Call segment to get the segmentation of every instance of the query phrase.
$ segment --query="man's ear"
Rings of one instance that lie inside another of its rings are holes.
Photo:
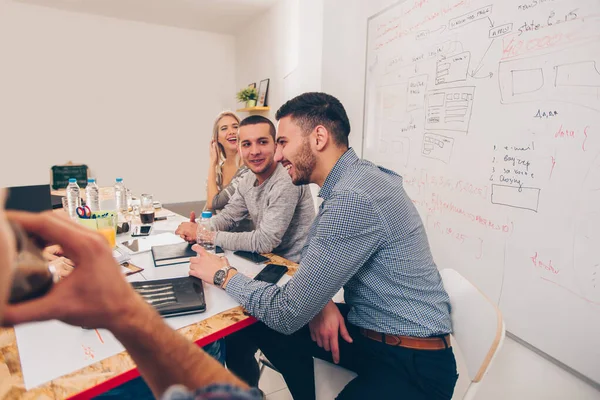
[[[313,132],[315,148],[318,151],[322,151],[327,145],[331,139],[328,131],[323,125],[318,125]]]

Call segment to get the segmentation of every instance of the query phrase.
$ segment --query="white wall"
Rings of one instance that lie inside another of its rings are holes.
[[[274,122],[277,109],[288,100],[304,92],[321,90],[322,47],[323,39],[323,0],[279,0],[269,11],[249,25],[236,38],[236,82],[238,90],[254,82],[259,86],[262,79],[270,78],[269,87],[268,104],[271,110],[262,114]],[[317,197],[318,189],[317,185],[310,185],[316,208],[319,203]],[[239,117],[244,118],[249,114],[241,113]]]
[[[367,18],[398,2],[394,0],[372,0],[368,1],[354,0],[324,0],[324,30],[323,35],[322,90],[333,95],[339,99],[345,107],[349,117],[352,129],[350,137],[350,144],[360,156],[362,147],[362,139],[366,44]],[[343,8],[344,12],[339,11]]]
[[[352,127],[350,143],[360,154],[362,143],[366,41],[367,18],[398,2],[394,0],[372,0],[368,2],[360,0],[324,0],[324,14],[322,77],[322,90],[339,98],[348,112]],[[492,400],[509,399],[585,399],[600,398],[600,392],[567,372],[514,341],[508,340],[476,398]]]
[[[270,82],[268,104],[271,108],[270,112],[262,114],[273,120],[277,109],[286,101],[303,92],[310,91],[317,91],[321,89],[322,41],[323,29],[323,0],[280,0],[262,16],[254,21],[236,37],[236,80],[237,90],[255,82],[259,85],[261,80],[269,78]],[[243,113],[242,118],[248,115]]]
[[[235,39],[231,36],[165,27],[0,0],[0,129],[1,135],[0,186],[48,183],[50,166],[70,161],[87,164],[102,186],[113,185],[115,177],[122,176],[134,193],[149,192],[164,203],[204,199],[207,170],[207,149],[214,116],[223,109],[235,107]]]

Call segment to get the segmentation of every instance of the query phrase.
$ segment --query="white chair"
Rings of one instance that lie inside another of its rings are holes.
[[[451,315],[453,327],[453,339],[459,346],[462,357],[465,361],[470,382],[462,400],[472,400],[482,380],[500,349],[505,337],[505,326],[499,309],[478,289],[456,271],[452,269],[445,269],[440,272],[444,286],[449,296],[452,309]],[[349,382],[357,375],[352,372],[319,359],[314,359],[316,400],[333,400],[345,386]]]

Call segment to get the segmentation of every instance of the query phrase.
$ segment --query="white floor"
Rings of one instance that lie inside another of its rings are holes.
[[[600,392],[589,385],[511,339],[506,338],[503,348],[496,359],[477,394],[476,399],[495,400],[503,400],[507,399],[516,400],[562,400],[566,399],[583,400],[600,400]],[[288,400],[292,398],[281,375],[266,367],[258,385],[266,395],[267,400]],[[457,385],[454,398],[459,399],[464,392],[467,384],[461,361],[458,356],[459,372],[462,376]]]

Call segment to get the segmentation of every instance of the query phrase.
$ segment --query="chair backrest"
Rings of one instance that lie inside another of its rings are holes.
[[[452,269],[445,269],[440,272],[444,286],[450,298],[453,329],[453,337],[457,341],[466,364],[470,380],[475,383],[481,381],[502,344],[505,336],[505,328],[500,310],[482,292],[456,271]]]

